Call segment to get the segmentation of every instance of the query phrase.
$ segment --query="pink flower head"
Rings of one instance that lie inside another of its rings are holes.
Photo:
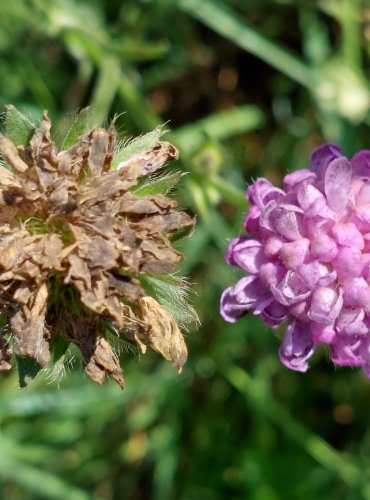
[[[325,144],[313,150],[309,169],[302,169],[287,175],[283,180],[284,190],[275,187],[267,179],[259,178],[246,190],[250,206],[244,221],[245,234],[233,239],[226,253],[226,263],[244,270],[247,275],[223,292],[221,299],[221,314],[226,321],[234,322],[249,312],[259,315],[267,326],[276,328],[287,319],[288,325],[279,353],[282,363],[289,368],[298,371],[307,371],[309,360],[318,344],[327,344],[333,363],[346,366],[361,366],[366,376],[370,378],[370,151],[360,151],[349,161],[336,145]]]

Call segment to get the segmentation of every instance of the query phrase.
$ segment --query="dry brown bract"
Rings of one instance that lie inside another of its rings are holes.
[[[177,150],[169,143],[157,142],[155,146],[126,160],[114,172],[109,169],[115,152],[116,135],[113,129],[97,129],[84,133],[71,148],[65,151],[57,151],[50,137],[51,125],[46,113],[26,149],[15,145],[6,137],[0,138],[0,153],[6,165],[0,169],[0,305],[7,313],[12,343],[6,344],[4,338],[0,338],[0,370],[10,369],[10,349],[20,357],[33,357],[41,367],[47,366],[50,358],[50,342],[56,334],[60,334],[77,345],[82,353],[86,373],[96,382],[103,383],[106,375],[111,375],[122,388],[124,383],[117,356],[103,335],[105,321],[144,350],[146,344],[160,353],[180,370],[188,357],[183,337],[173,317],[152,298],[146,296],[138,279],[141,273],[160,274],[174,272],[181,255],[171,246],[168,236],[179,230],[193,225],[193,221],[186,213],[176,210],[176,202],[163,195],[137,196],[130,191],[138,183],[138,178],[159,168],[168,160],[177,158]],[[78,297],[79,306],[75,312],[67,297]]]

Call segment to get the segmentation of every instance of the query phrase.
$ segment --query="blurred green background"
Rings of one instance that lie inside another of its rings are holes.
[[[0,381],[0,499],[152,499],[215,500],[227,498],[260,500],[301,499],[370,499],[370,384],[358,370],[332,368],[324,351],[316,355],[307,374],[292,373],[279,364],[277,352],[282,332],[271,332],[252,315],[231,326],[219,318],[218,305],[221,290],[241,276],[222,262],[227,242],[241,230],[246,204],[244,194],[247,183],[262,174],[278,184],[285,172],[306,166],[311,148],[326,140],[340,143],[346,155],[370,146],[369,134],[370,2],[365,0],[27,0],[1,1],[0,27],[0,106],[11,103],[36,120],[47,107],[54,122],[62,123],[63,115],[91,104],[97,124],[119,113],[118,124],[123,136],[133,136],[166,122],[171,132],[168,136],[181,150],[181,168],[188,172],[178,193],[179,202],[197,215],[198,223],[193,235],[180,246],[185,255],[182,270],[193,284],[192,301],[203,323],[199,331],[186,335],[191,356],[181,376],[155,353],[139,357],[129,352],[121,353],[127,387],[123,393],[111,382],[99,388],[74,369],[58,384],[41,376],[25,390],[19,390],[16,376],[3,375]]]

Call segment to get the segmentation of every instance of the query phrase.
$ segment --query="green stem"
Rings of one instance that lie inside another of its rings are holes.
[[[124,101],[128,111],[131,112],[136,122],[143,130],[150,131],[157,127],[160,124],[164,122],[156,115],[149,103],[142,94],[138,91],[129,75],[127,69],[122,71],[118,92],[121,97]]]
[[[246,200],[245,191],[233,185],[226,181],[222,178],[217,175],[207,176],[207,183],[218,191],[221,196],[229,202],[245,211],[247,210],[248,205]]]
[[[318,82],[317,77],[312,69],[292,54],[288,53],[286,49],[278,47],[276,43],[267,39],[254,30],[243,21],[234,13],[225,6],[217,2],[210,0],[175,0],[176,4],[183,10],[222,36],[230,40],[238,46],[253,54],[288,76],[293,80],[308,88],[313,88]]]
[[[354,71],[359,72],[361,67],[361,36],[359,18],[359,7],[361,0],[342,0],[342,6],[340,20],[342,28],[343,38],[342,50],[344,61],[347,67],[351,67]]]
[[[120,61],[118,57],[109,54],[102,58],[99,65],[99,74],[91,100],[92,109],[91,110],[93,117],[93,122],[98,125],[102,124],[108,115],[113,101],[120,84],[121,74]]]

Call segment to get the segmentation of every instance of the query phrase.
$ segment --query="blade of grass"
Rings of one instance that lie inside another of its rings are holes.
[[[255,106],[245,105],[228,111],[218,112],[196,122],[178,129],[171,134],[172,141],[187,152],[198,149],[203,142],[205,137],[221,141],[242,133],[257,129],[263,125],[264,117],[263,113]]]
[[[110,39],[105,36],[102,40],[98,40],[77,30],[73,30],[72,33],[78,40],[86,53],[87,57],[93,61],[97,68],[101,68],[101,66],[107,64],[106,72],[104,72],[104,79],[102,76],[100,86],[107,88],[109,85],[109,66],[114,66],[113,88],[108,90],[108,99],[103,96],[103,89],[99,90],[99,95],[94,99],[99,99],[107,105],[108,100],[112,100],[117,93],[124,102],[126,109],[133,118],[141,130],[149,131],[153,129],[161,123],[160,119],[155,113],[150,104],[138,89],[135,80],[138,76],[129,64],[124,64],[116,55]],[[117,65],[120,60],[121,66],[119,76],[119,80],[117,83],[118,74]],[[73,37],[72,40],[67,38],[67,43],[73,43]],[[69,33],[68,29],[65,35]],[[104,62],[108,59],[107,63]]]
[[[234,232],[232,228],[227,224],[218,211],[213,208],[209,210],[207,217],[204,220],[208,232],[216,245],[222,253],[225,251],[229,241],[234,237]]]
[[[182,10],[186,12],[222,36],[230,40],[238,46],[253,54],[292,79],[305,87],[313,88],[317,82],[317,74],[308,66],[304,63],[300,61],[298,57],[290,53],[285,49],[280,47],[274,42],[267,39],[253,29],[240,19],[236,14],[221,3],[210,0],[175,0],[176,5]]]
[[[122,71],[120,83],[118,88],[118,92],[125,104],[128,112],[132,114],[138,126],[143,130],[149,131],[157,127],[161,122],[160,118],[155,113],[149,103],[135,86],[130,75],[129,67]]]
[[[31,466],[21,460],[11,456],[7,451],[8,443],[3,443],[0,437],[0,443],[2,451],[0,455],[0,477],[7,481],[13,481],[35,495],[52,499],[87,500],[92,497],[88,494],[78,488],[71,485],[57,477],[51,474],[41,470],[37,467]]]
[[[306,8],[299,9],[299,17],[300,27],[302,34],[302,46],[303,52],[307,60],[313,65],[322,65],[329,59],[331,50],[328,28],[317,11],[311,7]]]
[[[208,202],[205,195],[205,190],[202,189],[197,182],[190,178],[190,176],[185,179],[184,186],[184,190],[190,194],[185,196],[189,201],[192,200],[194,208],[194,212],[198,214],[202,219],[207,219],[209,209]]]
[[[199,221],[195,228],[193,233],[190,238],[183,241],[181,245],[181,251],[186,257],[180,264],[182,273],[187,274],[199,263],[200,258],[199,256],[206,254],[206,248],[209,243],[210,238],[210,234],[208,233],[206,224],[202,221]]]
[[[51,412],[57,413],[60,415],[83,415],[88,414],[93,406],[99,409],[99,403],[101,396],[100,388],[91,385],[85,385],[83,391],[77,386],[64,389],[60,389],[57,394],[52,390],[45,390],[42,392],[37,392],[37,387],[33,393],[29,389],[24,392],[14,392],[9,395],[3,395],[0,399],[0,417],[13,416],[26,417],[24,416],[40,415]],[[124,403],[131,395],[131,391],[130,387],[122,394],[118,392],[114,386],[110,385],[104,392],[105,404],[107,408],[111,407],[119,403]]]
[[[245,191],[231,184],[224,179],[217,175],[213,175],[206,178],[209,185],[215,188],[222,197],[229,202],[243,210],[245,212],[248,206],[246,198]]]
[[[120,84],[121,74],[120,62],[119,58],[112,55],[107,55],[101,59],[99,67],[99,74],[91,100],[91,111],[95,125],[101,125],[108,115],[113,101],[117,93]]]
[[[17,70],[22,76],[34,98],[38,105],[42,108],[48,109],[50,111],[54,110],[57,108],[55,99],[49,88],[47,83],[32,60],[24,56],[24,52],[18,51],[15,63]]]
[[[114,44],[111,48],[124,59],[128,61],[148,61],[160,59],[169,51],[169,43],[165,41],[159,41],[147,42],[140,40],[134,40],[129,38],[125,38]]]
[[[362,498],[370,499],[370,489],[366,482],[363,472],[357,464],[347,456],[343,456],[319,436],[311,432],[291,415],[287,410],[269,395],[267,395],[259,380],[252,377],[242,369],[234,365],[221,368],[221,372],[234,388],[244,395],[256,410],[260,412],[274,424],[277,426],[299,446],[303,449],[313,458],[323,466],[334,473],[348,485],[356,491],[362,490]]]
[[[342,6],[340,20],[343,34],[342,39],[342,48],[343,58],[347,66],[358,72],[361,71],[361,36],[360,15],[359,10],[360,4],[359,0],[342,0]]]

